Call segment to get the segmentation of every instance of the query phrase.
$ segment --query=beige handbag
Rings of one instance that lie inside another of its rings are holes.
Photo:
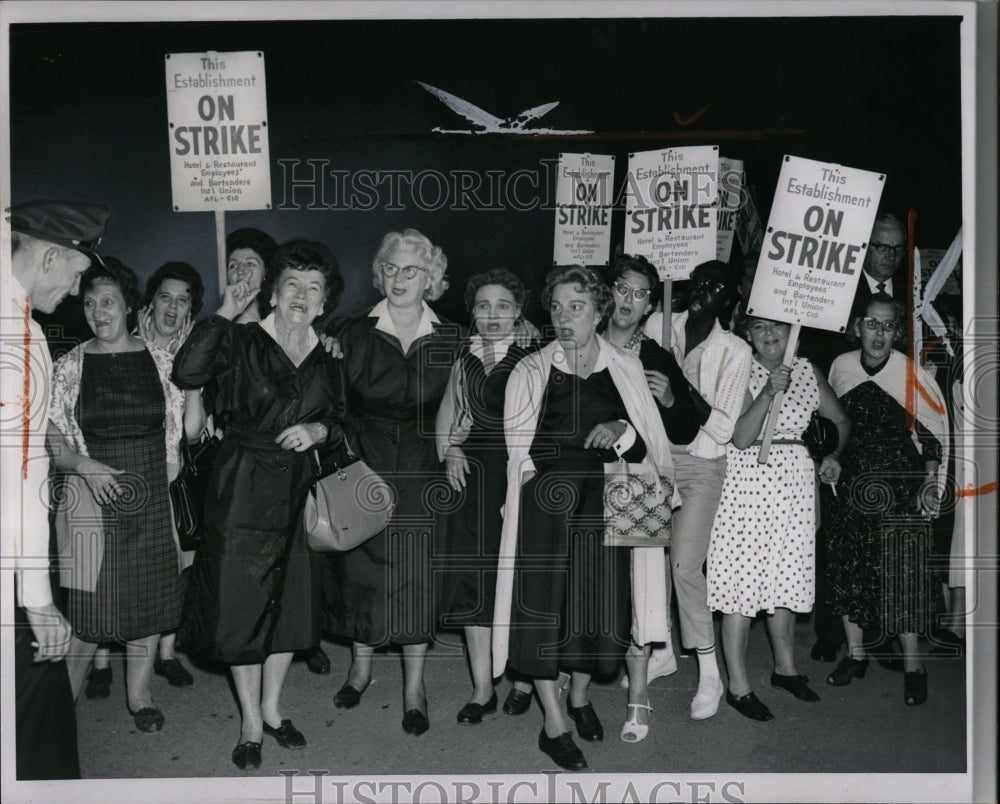
[[[324,552],[351,550],[376,535],[387,526],[395,504],[393,489],[361,459],[356,457],[348,446],[347,453],[351,461],[325,476],[317,478],[307,496],[304,513],[304,523],[308,544],[313,550]],[[314,452],[318,468],[320,464],[318,453]]]
[[[661,474],[659,490],[654,475],[646,464],[619,462],[605,464],[604,507],[605,524],[603,544],[610,547],[662,547],[669,549],[672,533],[672,519],[671,502],[673,494],[673,483]]]

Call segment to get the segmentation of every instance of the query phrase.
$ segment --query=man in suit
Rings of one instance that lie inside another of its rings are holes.
[[[74,702],[64,659],[73,630],[54,602],[49,571],[48,475],[50,458],[45,448],[52,364],[43,330],[31,317],[32,309],[51,314],[67,295],[78,293],[81,276],[97,256],[93,249],[102,237],[109,212],[100,205],[65,201],[40,201],[13,206],[9,215],[12,237],[11,273],[3,277],[0,318],[3,371],[0,392],[3,413],[0,480],[2,484],[4,556],[14,556],[16,600],[15,613],[15,650],[16,764],[18,780],[80,778]]]
[[[859,280],[852,308],[852,320],[861,316],[872,295],[880,292],[888,294],[908,309],[910,296],[912,292],[905,270],[900,270],[904,263],[906,255],[906,231],[903,222],[893,214],[883,212],[876,217],[865,258],[862,274]],[[848,326],[848,338],[853,337],[853,326]],[[909,312],[906,332],[909,333]]]

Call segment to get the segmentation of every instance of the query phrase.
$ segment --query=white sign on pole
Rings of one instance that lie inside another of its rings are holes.
[[[610,248],[610,237],[614,167],[614,156],[606,155],[561,153],[559,159],[556,190],[556,211],[553,265],[607,265]]]
[[[189,211],[269,209],[271,205],[270,172],[264,58],[260,51],[231,52],[167,53],[165,58],[173,211]]]
[[[627,253],[645,256],[657,268],[662,279],[686,279],[697,264],[716,258],[719,158],[719,146],[692,146],[630,154],[627,177],[626,230],[624,248]]]
[[[719,156],[720,175],[719,188],[719,208],[717,220],[717,246],[716,259],[725,262],[729,262],[735,235],[737,212],[740,208],[744,178],[743,161]]]
[[[749,314],[779,321],[835,331],[845,331],[885,179],[883,174],[785,155],[781,170],[748,307]]]

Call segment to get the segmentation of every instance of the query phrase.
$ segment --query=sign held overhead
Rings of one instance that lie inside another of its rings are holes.
[[[785,155],[748,305],[749,314],[784,322],[841,332],[846,328],[885,179],[883,174]]]
[[[177,211],[189,211],[269,209],[271,205],[270,171],[264,57],[260,51],[226,52],[166,54],[165,59],[173,209]]]

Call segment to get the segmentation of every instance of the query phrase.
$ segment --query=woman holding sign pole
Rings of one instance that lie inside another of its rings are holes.
[[[671,348],[687,379],[713,409],[690,445],[671,448],[682,505],[673,517],[673,535],[669,560],[679,611],[683,646],[697,651],[699,662],[699,684],[689,712],[692,719],[699,720],[714,716],[724,692],[716,659],[713,618],[707,602],[707,587],[703,567],[708,551],[710,536],[726,472],[726,448],[740,415],[749,378],[752,351],[745,342],[722,328],[720,321],[728,323],[731,307],[738,295],[736,278],[727,264],[714,260],[695,266],[690,279],[688,310],[673,317]],[[662,333],[662,318],[655,313],[646,321],[645,332],[656,340]]]
[[[815,410],[835,423],[838,433],[837,450],[822,459],[818,474],[823,483],[836,483],[840,475],[839,455],[850,435],[850,423],[828,383],[805,358],[796,358],[791,367],[782,364],[791,325],[753,316],[740,324],[754,350],[750,381],[727,455],[727,472],[711,538],[707,568],[709,606],[723,613],[722,638],[729,680],[726,702],[746,717],[757,720],[772,720],[771,712],[752,692],[746,666],[746,651],[751,621],[763,609],[776,663],[770,685],[786,690],[800,700],[816,703],[820,699],[808,685],[808,678],[797,673],[793,652],[795,613],[811,611],[814,601],[815,515],[815,466],[801,438]],[[765,465],[758,462],[758,451],[765,423],[770,415],[777,415],[776,430]],[[784,392],[778,412],[772,411],[775,395]]]

